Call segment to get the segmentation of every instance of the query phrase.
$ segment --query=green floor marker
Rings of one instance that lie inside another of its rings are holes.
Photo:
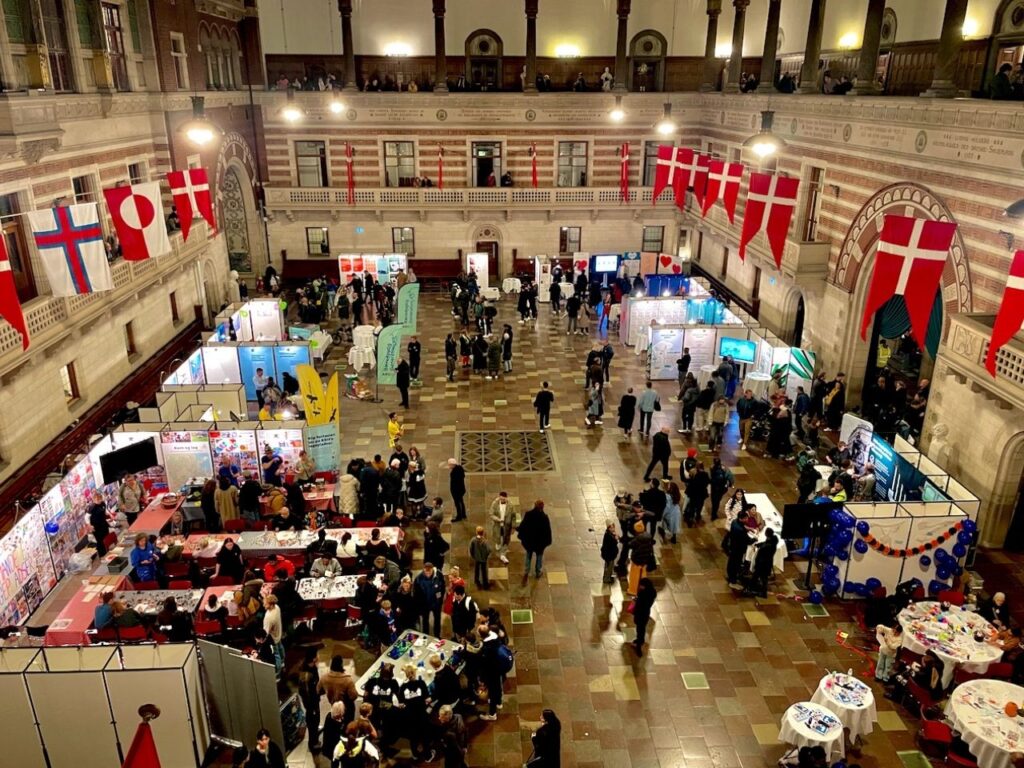
[[[511,612],[511,622],[513,625],[524,624],[533,624],[533,617],[532,610],[528,609],[513,609]]]
[[[709,685],[706,677],[703,672],[685,672],[681,674],[684,686],[688,690],[709,690]]]
[[[922,752],[918,751],[900,751],[896,753],[904,768],[932,768],[932,764]]]
[[[820,618],[830,616],[827,610],[823,605],[808,604],[804,603],[803,607],[804,611],[807,616],[811,618]]]

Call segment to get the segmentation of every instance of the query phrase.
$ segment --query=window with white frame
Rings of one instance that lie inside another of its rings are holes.
[[[655,177],[657,165],[657,159],[658,147],[663,142],[653,141],[644,141],[644,157],[642,181],[642,186],[653,186],[655,181]]]
[[[415,143],[411,141],[384,141],[385,172],[385,186],[392,187],[412,186],[415,175]]]
[[[78,203],[95,202],[94,187],[92,179],[88,174],[71,178],[74,195],[74,202]]]
[[[147,179],[146,163],[140,161],[140,162],[129,163],[127,167],[129,179],[130,183],[135,184],[144,183]]]
[[[307,227],[305,230],[306,234],[307,254],[311,256],[330,256],[328,227]]]
[[[178,32],[170,32],[170,41],[171,45],[170,50],[175,72],[176,86],[178,90],[187,90],[189,87],[189,80],[187,58],[187,53],[184,36]]]
[[[414,255],[415,251],[414,228],[410,227],[392,227],[393,253],[403,253],[409,255]]]
[[[329,186],[328,181],[326,151],[326,145],[324,141],[295,141],[295,150],[298,186],[303,187],[324,187]]]
[[[806,177],[808,182],[804,209],[802,238],[804,242],[812,242],[816,241],[820,211],[822,189],[824,182],[825,172],[824,168],[813,166],[807,169]]]
[[[664,226],[643,226],[642,237],[641,251],[652,253],[661,253],[663,249],[664,237]]]
[[[558,170],[557,187],[584,187],[587,183],[587,168],[588,146],[586,141],[563,141],[558,143]]]

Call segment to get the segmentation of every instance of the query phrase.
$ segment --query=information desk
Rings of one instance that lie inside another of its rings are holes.
[[[417,667],[418,678],[430,687],[434,676],[433,669],[427,661],[432,654],[437,653],[442,656],[443,660],[457,672],[461,672],[464,663],[460,655],[463,645],[446,640],[439,639],[413,630],[405,630],[398,637],[366,671],[356,682],[357,691],[362,695],[366,686],[384,664],[394,667],[394,679],[400,685],[408,681],[403,669],[408,663]]]
[[[191,614],[195,612],[203,595],[203,589],[191,589],[189,590],[158,590],[120,591],[115,594],[115,598],[125,604],[126,608],[132,609],[141,615],[154,616],[162,610],[164,602],[169,598],[173,598],[179,610]]]
[[[766,524],[757,534],[756,543],[764,542],[767,528],[771,528],[779,539],[776,549],[773,563],[775,571],[782,571],[784,567],[784,561],[788,554],[788,549],[785,541],[781,538],[782,524],[782,516],[766,494],[762,493],[746,493],[746,499],[749,504],[754,505]],[[752,563],[756,552],[756,544],[751,544],[745,556],[745,560]],[[731,525],[732,519],[727,518],[727,524]]]
[[[161,531],[169,522],[173,513],[181,507],[185,500],[184,495],[178,494],[176,503],[172,506],[165,506],[160,502],[165,494],[160,494],[152,500],[148,506],[140,513],[128,530],[134,533],[142,533],[159,535]]]
[[[48,646],[75,645],[88,645],[90,641],[87,632],[93,625],[95,608],[100,602],[100,595],[107,591],[122,591],[129,584],[124,576],[94,576],[89,578],[50,624],[45,635],[44,644]]]
[[[250,557],[268,556],[274,554],[303,552],[311,544],[317,540],[317,532],[306,531],[248,531],[240,533],[237,541],[245,556]],[[338,542],[345,533],[351,534],[352,538],[350,544],[363,545],[370,540],[372,528],[351,528],[347,529],[333,528],[327,530],[327,538]],[[379,528],[383,540],[394,547],[401,543],[405,531],[397,526]]]

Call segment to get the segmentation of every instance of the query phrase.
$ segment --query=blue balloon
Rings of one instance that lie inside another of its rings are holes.
[[[843,586],[843,591],[851,594],[856,593],[856,589],[857,583],[849,580],[847,580]]]
[[[953,554],[956,558],[961,558],[967,555],[967,547],[962,544],[955,544],[952,550]]]
[[[931,565],[932,561],[931,557],[927,555],[922,555],[919,561],[921,566],[925,568],[929,567]]]
[[[945,590],[949,588],[948,584],[942,581],[932,580],[929,584],[928,591],[932,594]]]
[[[940,566],[936,571],[936,575],[938,579],[943,580],[948,580],[952,574],[950,569],[945,566]]]
[[[959,576],[963,574],[964,570],[965,569],[961,566],[957,565],[954,570],[955,575]]]
[[[973,534],[977,530],[977,526],[976,522],[970,519],[965,519],[962,524],[962,529],[967,532]]]
[[[860,596],[867,597],[870,593],[865,583],[858,583],[856,586],[856,593]]]
[[[850,514],[844,511],[840,520],[840,525],[845,529],[849,529],[853,528],[856,523],[856,519]]]
[[[842,547],[844,548],[848,547],[853,540],[854,536],[852,530],[846,529],[839,534],[838,539]]]
[[[856,529],[860,535],[865,536],[870,532],[870,526],[868,522],[862,520],[856,523]]]
[[[827,544],[823,549],[822,553],[825,558],[830,559],[835,556],[835,548],[831,544]]]
[[[870,593],[881,587],[882,585],[881,581],[878,578],[872,577],[865,581],[865,585]]]
[[[949,552],[943,549],[939,548],[934,551],[934,555],[936,563],[939,564],[943,563],[950,557]]]
[[[957,541],[961,544],[967,545],[971,543],[972,539],[972,534],[966,531],[962,530],[957,534]]]
[[[836,555],[837,558],[842,561],[847,561],[849,557],[849,552],[846,548],[837,552]]]
[[[913,577],[909,582],[911,589],[917,589],[923,587],[923,583],[919,578]]]
[[[829,519],[833,524],[838,525],[841,518],[844,513],[842,509],[836,508],[831,511],[829,515]]]
[[[869,548],[867,542],[862,539],[858,539],[854,544],[854,548],[857,553],[861,554],[865,554]]]
[[[823,600],[823,596],[821,592],[817,590],[812,590],[809,595],[809,602],[816,605],[820,604]]]
[[[839,570],[838,566],[832,565],[834,564],[829,564],[823,569],[823,573],[826,578],[833,578],[838,574]]]
[[[839,585],[838,581],[825,581],[822,586],[822,592],[826,595],[834,595],[837,591],[838,593]]]
[[[45,532],[50,535],[56,535],[59,531],[59,523],[52,521],[48,521],[44,526]]]

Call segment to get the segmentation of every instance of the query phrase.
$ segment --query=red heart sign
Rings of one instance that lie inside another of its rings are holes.
[[[673,273],[676,274],[680,274],[682,270],[681,269],[681,265],[677,264],[673,264],[672,269]]]
[[[661,255],[660,259],[662,266],[666,267],[666,268],[670,266],[672,262],[672,257],[668,255]]]

